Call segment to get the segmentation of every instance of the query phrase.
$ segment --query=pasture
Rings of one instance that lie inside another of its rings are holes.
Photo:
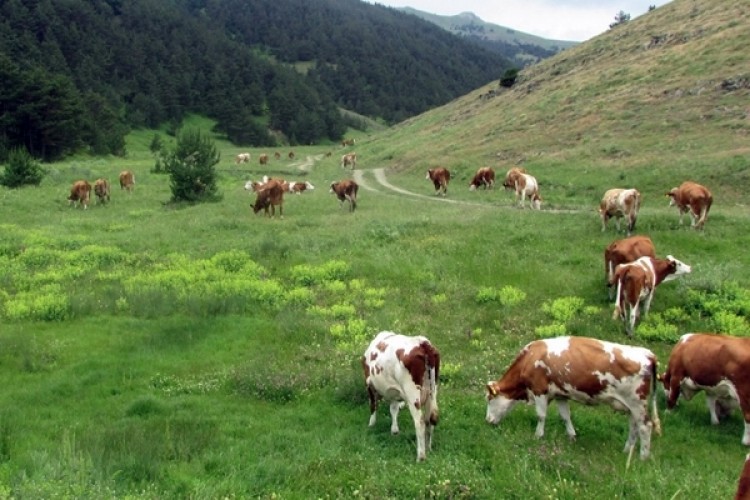
[[[169,177],[151,172],[154,163],[147,146],[153,132],[130,136],[127,159],[76,158],[53,165],[40,187],[2,191],[0,246],[0,380],[0,498],[648,498],[728,498],[733,494],[747,449],[739,443],[744,425],[737,412],[718,427],[711,427],[702,394],[667,414],[658,390],[664,434],[652,440],[652,458],[627,467],[622,448],[627,432],[627,418],[606,408],[570,404],[578,439],[570,443],[554,408],[550,412],[543,440],[533,438],[536,417],[532,406],[518,406],[498,428],[485,423],[484,385],[500,376],[524,344],[532,340],[567,333],[650,347],[664,364],[675,339],[686,331],[726,331],[747,336],[750,301],[748,212],[744,205],[718,197],[702,233],[678,225],[677,210],[668,208],[664,192],[689,175],[699,181],[704,168],[698,161],[676,174],[644,170],[641,177],[623,176],[622,184],[635,184],[645,195],[635,234],[649,234],[660,257],[671,254],[694,267],[691,275],[657,288],[650,315],[629,340],[613,314],[604,285],[603,249],[625,233],[603,232],[595,206],[620,173],[593,169],[584,177],[573,163],[526,165],[539,181],[544,204],[541,211],[515,209],[509,190],[468,191],[475,168],[489,163],[501,179],[511,163],[476,158],[444,161],[454,174],[445,199],[437,199],[421,165],[391,169],[384,143],[357,136],[358,168],[367,188],[361,187],[357,211],[349,214],[327,190],[331,182],[351,176],[340,168],[341,145],[295,148],[296,160],[273,160],[272,149],[252,151],[250,164],[234,165],[239,149],[220,142],[220,202],[196,205],[169,205]],[[440,420],[427,461],[416,465],[414,431],[407,412],[401,412],[401,435],[391,437],[387,405],[381,405],[377,426],[367,428],[369,412],[359,357],[378,330],[427,335],[441,352]],[[253,215],[245,181],[266,174],[314,183],[315,191],[285,197],[284,220]],[[109,205],[71,208],[66,200],[72,180],[107,177],[114,187]],[[120,192],[115,176],[126,167],[137,173],[134,193]],[[745,172],[750,161],[738,156],[715,168]],[[396,191],[379,182],[374,170],[382,170]],[[272,157],[265,169],[256,162],[261,151]]]

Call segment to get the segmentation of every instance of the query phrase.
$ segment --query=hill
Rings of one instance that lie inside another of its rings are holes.
[[[465,12],[452,16],[443,16],[422,11],[409,7],[404,7],[399,10],[426,20],[456,35],[464,38],[482,47],[498,52],[512,61],[520,68],[552,56],[565,49],[575,46],[578,42],[547,39],[495,24],[486,22],[476,15],[470,12]]]

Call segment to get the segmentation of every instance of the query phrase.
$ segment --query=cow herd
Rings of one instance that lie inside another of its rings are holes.
[[[90,196],[92,189],[91,183],[86,180],[77,180],[72,184],[68,200],[70,205],[77,206],[81,206],[87,210],[90,200]],[[104,178],[98,178],[93,185],[93,190],[99,204],[105,204],[110,201],[111,190],[109,181]],[[119,178],[121,189],[132,192],[135,182],[134,173],[128,169],[120,173]]]

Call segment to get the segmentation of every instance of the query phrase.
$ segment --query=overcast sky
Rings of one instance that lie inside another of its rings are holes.
[[[366,0],[370,3],[396,7],[411,7],[425,12],[442,15],[454,15],[464,12],[472,12],[485,21],[549,39],[558,40],[583,41],[593,37],[609,29],[609,24],[613,22],[616,14],[622,11],[631,15],[631,20],[647,12],[650,5],[658,7],[667,4],[670,0],[434,0]]]

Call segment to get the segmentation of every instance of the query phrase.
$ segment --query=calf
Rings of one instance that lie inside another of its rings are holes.
[[[610,218],[615,217],[618,231],[620,230],[620,219],[624,217],[628,220],[627,231],[628,236],[634,230],[640,206],[641,194],[635,189],[624,189],[617,188],[606,191],[600,203],[599,212],[602,222],[602,232],[604,232]]]
[[[349,167],[353,170],[356,166],[356,152],[346,154],[342,155],[340,164],[341,168],[345,168]]]
[[[431,451],[433,430],[439,418],[437,398],[440,363],[440,356],[438,351],[425,336],[406,336],[383,330],[376,336],[365,351],[362,362],[370,405],[369,427],[375,426],[376,421],[378,400],[385,399],[390,402],[391,426],[391,434],[399,434],[398,417],[399,411],[403,406],[407,406],[414,422],[417,442],[417,461],[425,461],[427,449]]]
[[[80,206],[82,206],[87,209],[89,202],[92,186],[87,180],[80,180],[73,183],[68,199],[70,204],[76,207],[76,203]]]
[[[280,218],[283,218],[283,196],[284,190],[281,182],[272,179],[264,184],[255,186],[256,194],[256,200],[253,206],[253,210],[256,215],[262,208],[267,216],[275,217],[275,206],[279,207]]]
[[[264,153],[264,154],[259,155],[259,164],[262,165],[262,166],[267,164],[268,162],[268,155]]]
[[[632,336],[637,321],[640,315],[640,304],[643,303],[643,315],[647,315],[656,288],[661,282],[673,280],[680,276],[691,272],[691,267],[669,255],[665,260],[647,256],[642,257],[633,262],[617,265],[610,287],[616,283],[616,299],[613,319],[621,318],[625,324],[627,334]]]
[[[450,171],[442,167],[439,167],[427,170],[426,179],[432,181],[435,189],[435,195],[442,194],[444,197],[447,193],[447,189],[451,176]]]
[[[609,299],[612,299],[613,292],[611,284],[613,283],[614,269],[620,264],[632,262],[641,257],[646,256],[656,258],[655,249],[652,240],[645,236],[634,236],[628,238],[617,240],[611,243],[604,251],[605,273],[605,278],[608,289]]]
[[[728,416],[733,407],[740,406],[745,424],[742,440],[743,445],[750,446],[750,338],[739,338],[726,335],[689,333],[682,336],[671,352],[666,370],[660,377],[665,389],[668,409],[674,409],[681,394],[687,401],[700,391],[705,392],[711,423],[717,425],[722,417]]]
[[[239,165],[239,164],[243,163],[247,163],[251,160],[251,155],[248,153],[241,153],[235,156],[235,164]]]
[[[293,181],[285,183],[285,190],[292,193],[299,194],[307,190],[315,190],[314,186],[308,181],[303,182]]]
[[[127,190],[130,194],[133,191],[135,182],[134,173],[129,170],[123,170],[119,175],[119,182],[122,190]]]
[[[357,195],[359,187],[355,181],[347,179],[341,181],[332,183],[330,187],[330,193],[335,194],[339,201],[341,206],[343,206],[344,201],[349,201],[350,206],[349,211],[353,212],[356,208]]]
[[[100,178],[95,181],[93,188],[99,204],[105,203],[110,201],[110,185],[108,181],[104,178]]]
[[[274,153],[274,157],[277,161],[278,160],[281,158],[281,155],[278,151]]]
[[[571,420],[568,399],[588,405],[604,403],[616,410],[630,413],[629,433],[624,451],[629,452],[634,448],[636,441],[640,437],[640,458],[645,459],[649,457],[652,427],[659,435],[661,430],[658,414],[655,388],[657,364],[656,356],[646,348],[611,343],[591,338],[567,336],[533,341],[524,347],[502,377],[498,380],[487,384],[487,405],[486,422],[497,425],[517,403],[522,401],[535,404],[538,420],[535,436],[540,439],[544,434],[547,409],[550,401],[557,400],[559,413],[565,424],[566,432],[571,440],[575,439],[576,433]],[[648,401],[651,397],[653,415],[649,416]]]
[[[670,206],[677,206],[680,215],[679,222],[681,226],[683,222],[683,214],[689,213],[691,220],[691,227],[698,229],[703,228],[713,201],[712,194],[706,187],[691,181],[687,181],[669,191],[666,196],[670,197]]]
[[[521,207],[525,207],[525,200],[528,195],[530,207],[534,209],[540,209],[542,200],[539,194],[538,184],[536,178],[526,173],[525,169],[515,168],[508,170],[504,184],[505,189],[514,189],[516,201]]]
[[[474,191],[480,187],[489,188],[491,189],[494,185],[495,179],[495,174],[494,170],[490,167],[483,167],[478,169],[470,183],[470,191]]]

